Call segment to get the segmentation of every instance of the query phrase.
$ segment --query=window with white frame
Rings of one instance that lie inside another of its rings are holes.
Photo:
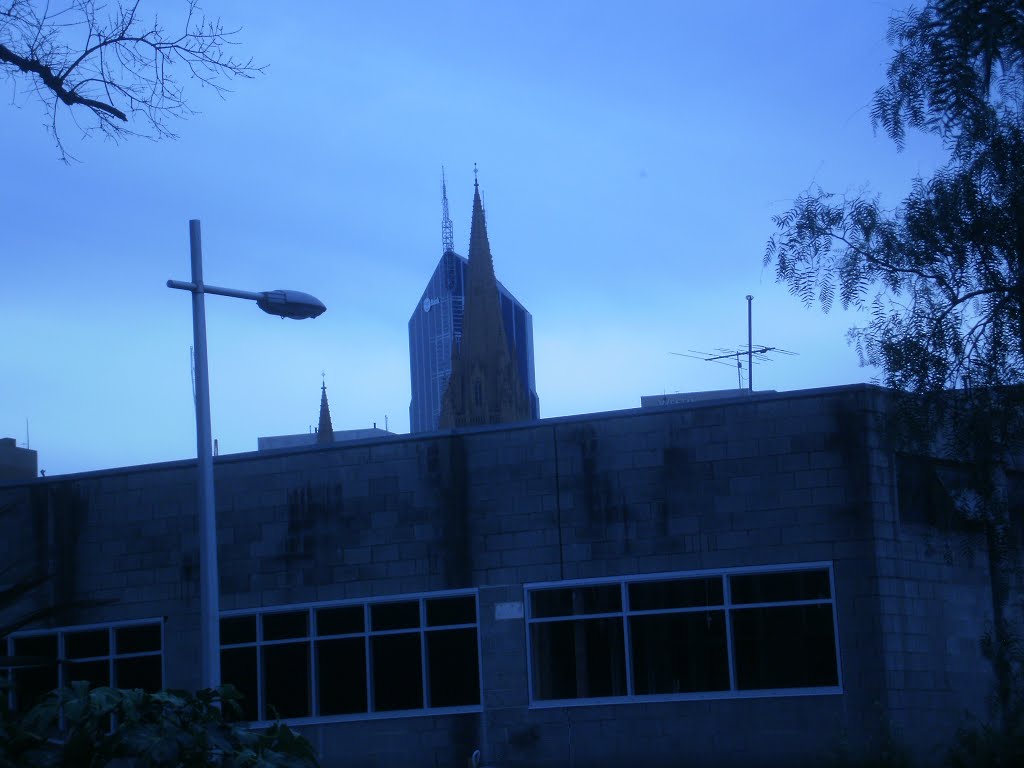
[[[339,717],[378,713],[480,707],[480,675],[476,592],[452,592],[370,601],[313,604],[252,611],[223,612],[221,620],[221,679],[236,686],[243,695],[243,718],[254,722],[276,718]]]
[[[840,685],[832,569],[829,562],[803,565],[733,569],[526,585],[531,701],[537,702],[638,697],[676,698],[745,695],[779,691],[837,693]]]
[[[141,688],[152,693],[163,688],[163,622],[158,619],[144,621],[17,632],[7,637],[7,653],[12,664],[9,670],[12,687],[13,706],[22,711],[31,707],[50,691],[77,681],[87,681],[94,686],[108,686],[127,689]]]

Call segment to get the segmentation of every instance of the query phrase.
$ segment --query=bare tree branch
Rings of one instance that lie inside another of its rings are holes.
[[[153,139],[174,138],[173,122],[193,115],[177,72],[184,71],[186,80],[197,80],[223,97],[228,91],[226,82],[236,78],[252,78],[266,70],[251,59],[238,59],[229,52],[239,30],[226,30],[218,19],[206,19],[195,0],[183,0],[184,19],[180,33],[170,36],[155,15],[150,23],[142,21],[142,0],[119,2],[109,9],[98,0],[66,0],[61,6],[39,5],[31,0],[8,0],[0,6],[0,75],[25,84],[47,112],[49,129],[65,162],[69,158],[61,139],[59,114],[66,110],[84,135],[97,131],[115,140],[134,135]],[[74,115],[79,112],[88,119],[80,122]]]
[[[104,112],[127,123],[127,117],[125,113],[107,103],[80,96],[75,90],[68,90],[64,87],[62,78],[55,75],[49,67],[36,60],[27,59],[19,56],[2,44],[0,44],[0,63],[11,64],[24,72],[38,75],[45,86],[51,89],[59,100],[70,106],[81,105]]]

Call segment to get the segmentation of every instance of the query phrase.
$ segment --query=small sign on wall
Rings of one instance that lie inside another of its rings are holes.
[[[524,613],[524,607],[522,602],[502,602],[495,605],[495,620],[519,620],[523,619]]]

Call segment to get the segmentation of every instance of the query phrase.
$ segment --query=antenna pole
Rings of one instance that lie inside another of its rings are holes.
[[[454,250],[453,228],[449,213],[449,209],[446,188],[446,180],[443,166],[442,169],[442,238],[443,254]]]
[[[441,187],[442,195],[442,258],[446,263],[446,284],[449,291],[454,288],[456,280],[456,266],[454,258],[448,254],[454,253],[453,225],[449,213],[444,167],[442,165],[442,183]]]
[[[753,351],[752,346],[752,304],[753,296],[748,294],[746,297],[748,305],[748,390],[753,392],[753,374],[752,357]]]

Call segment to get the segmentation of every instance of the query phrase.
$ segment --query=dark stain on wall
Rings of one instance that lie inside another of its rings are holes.
[[[287,500],[287,528],[281,555],[285,559],[293,563],[297,561],[308,561],[314,557],[314,544],[317,519],[323,516],[325,507],[324,488],[320,486],[314,487],[308,481],[303,487],[289,489]]]
[[[330,580],[331,548],[339,541],[338,531],[345,526],[345,507],[341,482],[332,485],[311,483],[307,481],[305,485],[288,490],[286,512],[286,530],[279,557],[298,574],[296,585],[311,585]]]
[[[600,506],[599,480],[597,472],[597,441],[594,429],[588,425],[577,430],[575,434],[575,439],[579,446],[581,458],[581,489],[583,504],[588,516],[592,520],[597,519]]]
[[[35,591],[30,598],[33,610],[60,606],[53,619],[56,623],[70,623],[77,620],[76,601],[77,546],[81,525],[88,512],[88,505],[73,480],[33,486],[28,497],[31,522],[31,569],[35,578],[49,577],[47,585]]]
[[[435,443],[432,448],[436,447],[436,475],[435,479],[439,504],[439,535],[432,545],[431,559],[437,564],[444,588],[451,589],[471,586],[473,561],[470,543],[470,519],[472,512],[470,508],[468,490],[469,484],[465,440],[462,435],[454,434]],[[431,460],[428,451],[428,466]]]
[[[870,449],[867,440],[869,427],[867,414],[863,410],[844,401],[835,403],[833,413],[835,429],[829,431],[825,446],[826,450],[835,450],[841,455],[846,475],[845,492],[846,500],[845,511],[853,517],[867,523],[870,519],[869,511],[870,499],[869,495],[870,469],[869,461]]]
[[[635,521],[631,524],[631,513],[626,494],[614,472],[604,465],[606,459],[601,450],[602,444],[593,428],[588,425],[575,431],[572,439],[579,446],[581,467],[578,487],[587,526],[579,532],[581,536],[597,543],[594,554],[604,557],[630,553],[637,533]]]
[[[34,485],[30,491],[30,507],[31,521],[33,570],[35,576],[40,577],[48,575],[50,566],[50,507],[49,503],[50,485]]]

